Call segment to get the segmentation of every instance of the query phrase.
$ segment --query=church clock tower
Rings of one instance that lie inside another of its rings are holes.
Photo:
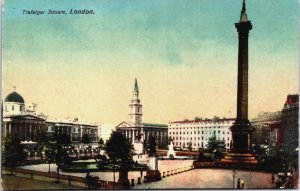
[[[131,104],[129,105],[130,109],[131,112],[129,114],[130,118],[130,122],[135,126],[141,126],[142,118],[142,104],[140,103],[139,94],[139,90],[138,85],[136,77],[135,80],[133,93],[133,97],[131,101]]]

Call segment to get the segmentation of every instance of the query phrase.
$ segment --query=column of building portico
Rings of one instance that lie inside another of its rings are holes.
[[[31,136],[30,134],[31,139],[29,139],[33,142],[34,142],[35,128],[35,123],[30,122],[32,123],[30,123],[31,129]]]
[[[33,141],[36,142],[37,142],[38,126],[39,124],[38,123],[34,123],[33,126]]]
[[[14,122],[15,121],[11,121],[9,125],[9,134],[13,136]]]
[[[163,133],[165,132],[161,131],[160,132],[160,139],[161,145],[163,142]]]
[[[72,129],[73,128],[69,127],[70,137],[70,141],[72,141],[73,140],[73,136]]]
[[[23,123],[25,122],[21,121],[19,124],[19,137],[20,141],[23,141]]]
[[[2,132],[3,130],[2,135],[4,135],[5,138],[6,136],[6,122],[3,122],[2,120],[2,130],[3,128]]]
[[[8,134],[11,134],[12,124],[12,123],[11,121],[8,125]]]
[[[16,128],[15,132],[16,132],[18,137],[20,138],[20,133],[21,123],[19,120],[16,124]]]
[[[3,122],[3,130],[4,132],[3,133],[6,138],[8,134],[8,122]]]
[[[23,140],[24,141],[28,140],[27,139],[27,131],[28,133],[27,128],[27,123],[24,121],[22,125],[23,129],[23,134],[22,132]]]

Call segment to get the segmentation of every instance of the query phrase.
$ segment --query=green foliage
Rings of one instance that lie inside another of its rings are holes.
[[[46,148],[49,143],[50,139],[47,135],[47,133],[45,129],[41,129],[37,131],[37,144],[38,142],[37,147],[38,151],[42,152],[40,151],[45,150],[45,146]]]
[[[154,137],[150,136],[149,139],[149,156],[151,157],[156,156],[156,142]]]
[[[206,150],[202,148],[199,149],[198,161],[203,162],[211,162],[215,159],[214,158],[213,154],[209,153],[206,153]]]
[[[55,149],[53,144],[48,144],[48,145],[45,149],[45,155],[46,159],[45,159],[49,164],[55,162]]]
[[[172,137],[168,137],[168,145],[170,145],[173,140]]]
[[[213,152],[217,150],[218,148],[218,143],[216,137],[216,136],[214,133],[213,136],[210,137],[208,141],[208,142],[207,146],[206,144],[208,152]]]
[[[111,162],[115,164],[118,163],[120,163],[120,169],[122,169],[127,170],[131,168],[133,163],[132,156],[132,150],[133,148],[130,142],[127,140],[125,138],[121,133],[117,131],[113,131],[109,139],[106,143],[105,146],[105,150]]]
[[[5,138],[3,155],[2,156],[5,160],[5,165],[9,166],[13,171],[13,168],[20,164],[24,161],[26,157],[26,153],[24,151],[20,141],[17,135],[12,136],[10,135]]]
[[[192,142],[188,142],[187,144],[188,146],[188,150],[191,151],[192,151]]]
[[[95,158],[95,159],[97,163],[98,168],[104,170],[105,168],[105,166],[109,165],[109,159],[104,155],[97,155]]]
[[[216,116],[214,116],[212,120],[215,122],[219,121],[220,119],[220,117]]]
[[[101,150],[104,149],[104,141],[101,137],[98,142],[99,147]]]

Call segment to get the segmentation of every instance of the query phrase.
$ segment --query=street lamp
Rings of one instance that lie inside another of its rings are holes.
[[[233,190],[235,187],[235,177],[237,173],[234,169],[232,172],[233,178]]]

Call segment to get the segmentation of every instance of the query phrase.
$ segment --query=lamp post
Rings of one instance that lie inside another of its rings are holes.
[[[235,187],[235,177],[237,173],[234,169],[232,172],[233,178],[233,190]]]

